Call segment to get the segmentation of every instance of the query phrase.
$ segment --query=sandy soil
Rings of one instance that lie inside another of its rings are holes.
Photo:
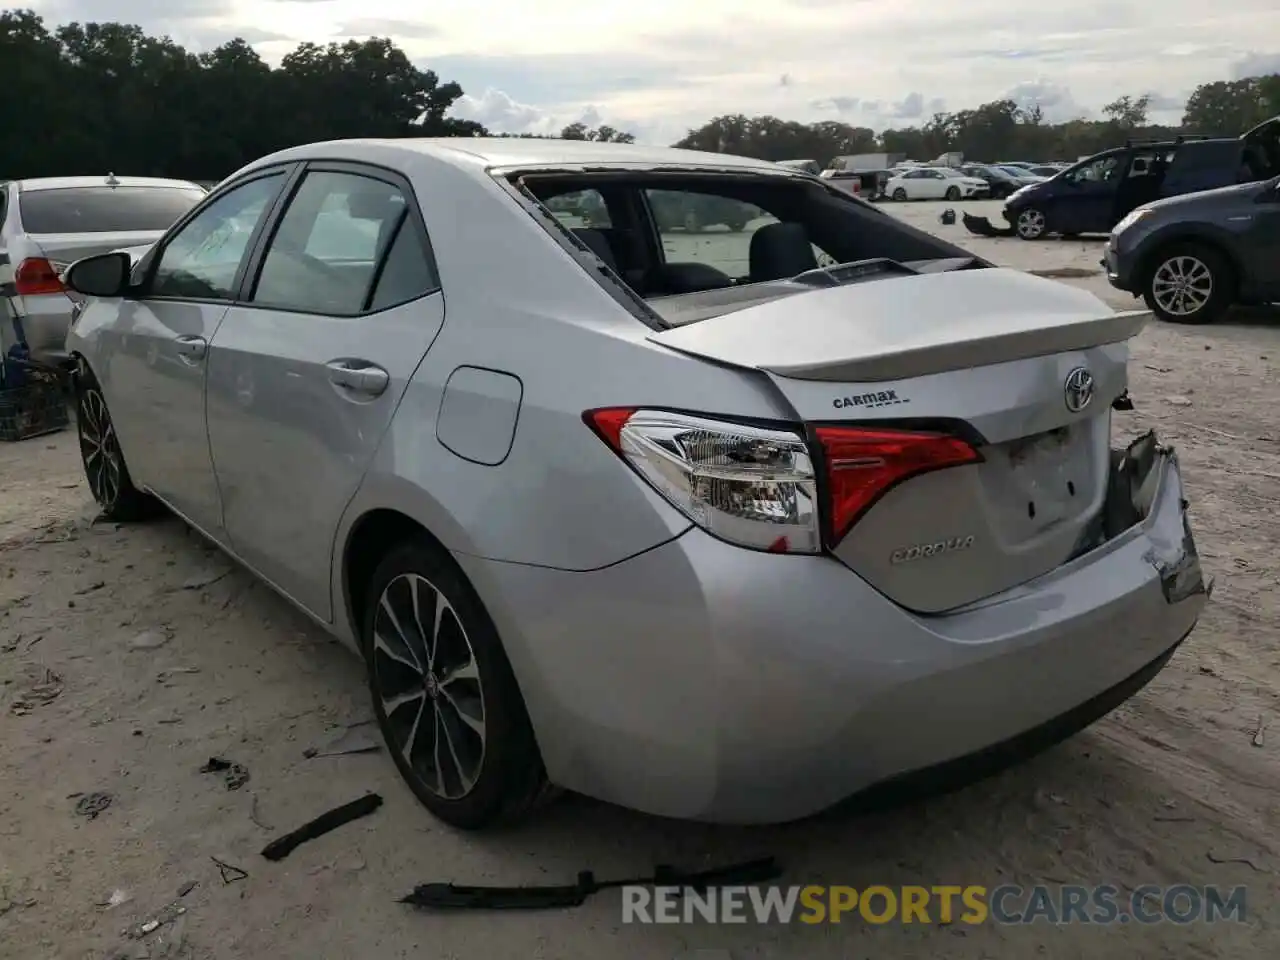
[[[1277,717],[1280,664],[1277,551],[1280,546],[1280,428],[1274,423],[1280,338],[1273,317],[1258,312],[1204,330],[1153,326],[1137,342],[1131,384],[1138,411],[1118,416],[1118,429],[1134,433],[1152,425],[1181,448],[1200,545],[1219,586],[1194,637],[1145,691],[1092,729],[1016,770],[942,799],[879,815],[758,830],[721,829],[662,821],[567,797],[524,828],[504,835],[468,837],[443,828],[415,803],[384,754],[305,758],[369,714],[358,662],[172,519],[124,529],[94,521],[71,433],[0,445],[0,931],[0,957],[18,960],[89,957],[534,959],[539,958],[950,958],[1259,958],[1276,956],[1280,849],[1280,731],[1254,734]],[[1248,924],[1025,928],[845,923],[838,927],[622,926],[618,895],[603,894],[580,909],[554,913],[438,916],[417,912],[395,901],[420,882],[569,882],[586,867],[603,876],[642,872],[658,861],[702,867],[772,853],[784,863],[788,883],[896,884],[1248,884]],[[936,227],[939,204],[915,204],[893,209],[1004,264],[1041,270],[1097,261],[1097,243],[974,241],[959,227]],[[258,855],[266,840],[370,789],[387,799],[378,813],[308,844],[277,865]],[[237,790],[199,768],[213,755],[245,766],[250,780]],[[76,813],[96,791],[113,799],[95,818]],[[247,878],[223,882],[213,857],[247,871]],[[166,923],[137,940],[126,933],[158,914]],[[1126,307],[1097,277],[1075,281]]]

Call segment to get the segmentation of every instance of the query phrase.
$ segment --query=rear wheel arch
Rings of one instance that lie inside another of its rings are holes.
[[[347,536],[342,555],[342,584],[346,610],[353,636],[362,644],[362,628],[367,610],[368,598],[365,594],[373,574],[384,557],[404,543],[416,540],[428,543],[444,556],[449,556],[448,550],[425,526],[406,514],[394,509],[378,508],[366,512],[352,526]]]

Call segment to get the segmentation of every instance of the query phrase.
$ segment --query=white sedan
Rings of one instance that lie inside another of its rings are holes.
[[[990,188],[987,182],[981,179],[964,175],[950,168],[916,168],[893,177],[886,183],[885,193],[894,200],[911,200],[944,199],[952,200],[986,198],[990,196]]]

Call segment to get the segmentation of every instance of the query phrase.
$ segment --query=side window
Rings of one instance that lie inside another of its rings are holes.
[[[235,298],[235,279],[254,231],[284,183],[284,173],[280,172],[253,180],[218,197],[181,228],[163,248],[151,281],[149,295],[159,297],[230,300]]]
[[[251,299],[257,305],[316,314],[351,316],[364,312],[380,260],[408,216],[406,198],[398,187],[385,181],[353,173],[314,171],[306,175],[294,194],[269,243]],[[434,278],[424,271],[421,284],[432,285]]]
[[[1098,159],[1078,168],[1069,177],[1076,182],[1105,182],[1115,179],[1117,167],[1120,159],[1119,155],[1112,154]]]
[[[438,289],[440,285],[434,268],[433,261],[420,232],[411,218],[405,216],[396,232],[377,280],[370,306],[370,310],[377,311],[408,302]]]
[[[608,228],[612,226],[607,207],[600,193],[594,189],[586,189],[560,194],[549,199],[546,203],[547,208],[568,228]]]

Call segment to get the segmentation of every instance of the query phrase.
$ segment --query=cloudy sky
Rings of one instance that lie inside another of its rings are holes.
[[[128,20],[199,50],[241,35],[273,63],[299,42],[390,35],[415,61],[462,85],[467,95],[454,112],[503,132],[545,132],[580,119],[634,130],[642,141],[666,143],[715,115],[732,112],[765,113],[803,121],[836,119],[877,128],[915,124],[935,111],[963,109],[1002,96],[1039,103],[1052,120],[1092,114],[1120,93],[1151,93],[1161,119],[1177,120],[1188,93],[1201,82],[1280,70],[1280,4],[1275,0],[1133,2],[1129,0],[969,0],[954,4],[933,0],[452,0],[39,0],[27,2],[50,20]]]

